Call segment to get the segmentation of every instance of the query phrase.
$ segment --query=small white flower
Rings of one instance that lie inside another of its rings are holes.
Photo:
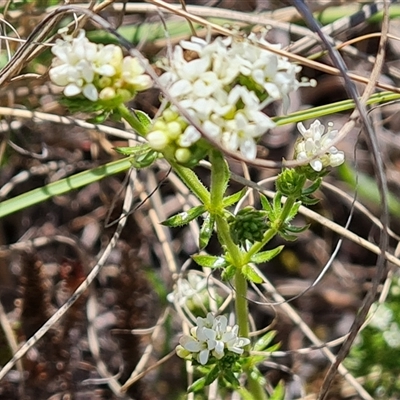
[[[247,338],[238,337],[238,325],[228,326],[227,318],[223,316],[214,317],[211,313],[208,313],[206,318],[197,317],[197,326],[191,329],[191,335],[184,335],[180,340],[180,346],[177,347],[177,353],[179,357],[190,359],[194,358],[202,365],[207,364],[210,354],[219,360],[224,357],[226,351],[235,353],[240,355],[244,352],[243,348],[249,344],[250,340]]]
[[[138,59],[128,56],[123,59],[122,66],[122,80],[127,83],[131,85],[138,91],[142,91],[147,89],[152,86],[152,80],[149,76],[144,74],[145,72],[144,68],[139,63]]]
[[[297,142],[295,149],[295,159],[299,161],[309,160],[309,164],[316,172],[320,172],[324,168],[329,166],[334,167],[341,165],[344,161],[344,153],[333,146],[331,146],[338,131],[332,129],[332,123],[328,124],[328,128],[326,132],[324,127],[319,120],[315,120],[307,130],[301,122],[297,124],[298,129],[302,136],[302,139]],[[323,149],[325,153],[317,157],[315,156],[322,151]]]
[[[191,270],[188,274],[187,279],[179,279],[177,282],[176,287],[174,291],[168,295],[167,299],[172,302],[176,300],[182,305],[189,300],[194,299],[195,304],[204,305],[205,301],[208,297],[207,286],[207,278],[199,275]]]

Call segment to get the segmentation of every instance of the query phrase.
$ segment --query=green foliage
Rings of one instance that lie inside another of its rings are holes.
[[[248,281],[255,283],[260,284],[263,282],[263,279],[251,265],[247,264],[248,265],[244,265],[242,269],[242,273]]]
[[[304,174],[299,173],[297,169],[284,169],[281,174],[278,175],[276,182],[276,187],[277,191],[281,192],[285,196],[293,196],[297,198],[301,197],[303,187],[305,182],[305,178]]]
[[[288,241],[293,241],[297,239],[296,235],[308,229],[309,225],[307,225],[300,227],[292,225],[290,221],[296,216],[301,205],[301,201],[293,202],[292,206],[288,212],[287,215],[282,218],[284,207],[281,202],[282,198],[282,193],[278,191],[275,196],[271,205],[265,196],[261,194],[260,196],[263,209],[267,212],[270,223],[271,228],[276,229],[279,235]]]
[[[276,335],[276,331],[269,331],[257,340],[257,341],[254,345],[254,351],[265,351],[271,343],[275,337]]]
[[[132,156],[132,163],[133,167],[138,169],[148,167],[156,161],[158,157],[158,153],[152,149],[146,144],[142,144],[137,146],[131,147],[121,147],[115,148],[115,151],[123,155],[128,156]]]
[[[195,255],[192,257],[195,262],[199,265],[206,268],[211,268],[215,269],[220,268],[224,268],[227,264],[227,263],[224,257],[219,256],[203,255]]]
[[[228,196],[223,199],[223,204],[225,208],[232,206],[241,200],[244,195],[245,195],[246,191],[245,189],[240,190],[242,191],[237,192],[232,195]]]
[[[102,104],[98,102],[93,102],[87,99],[82,95],[71,97],[61,96],[59,100],[60,104],[64,106],[72,113],[82,112],[87,113],[94,113],[99,112],[99,116],[88,119],[88,122],[97,123],[101,123],[105,121],[109,116],[109,112],[104,111]]]
[[[207,213],[200,230],[199,241],[199,249],[203,249],[207,246],[212,235],[215,223],[215,217],[209,213]]]
[[[120,160],[114,161],[99,167],[84,171],[61,180],[54,182],[42,187],[24,193],[11,199],[5,200],[0,203],[0,218],[28,207],[45,201],[55,196],[70,192],[75,189],[77,189],[112,175],[128,170],[131,166],[131,158],[130,157]]]
[[[301,203],[305,205],[313,205],[318,204],[319,200],[310,196],[316,192],[319,188],[322,182],[322,178],[320,177],[314,181],[311,185],[307,187],[302,189],[300,199]]]
[[[231,234],[234,242],[243,246],[248,242],[251,244],[262,240],[265,232],[268,228],[267,213],[263,211],[256,210],[252,207],[249,206],[242,209],[235,215],[230,217],[229,222]]]
[[[151,126],[152,122],[151,118],[144,112],[140,110],[134,110],[134,114],[135,114],[138,120],[142,125],[145,129],[146,129]]]
[[[170,227],[179,227],[187,224],[198,217],[205,212],[205,206],[200,205],[200,206],[193,207],[193,208],[189,210],[175,215],[162,222],[163,225]]]
[[[355,375],[364,377],[365,381],[365,387],[376,400],[381,399],[385,400],[390,399],[400,398],[400,382],[398,378],[400,373],[400,278],[395,278],[386,302],[378,307],[376,303],[374,309],[375,313],[369,325],[360,332],[358,340],[352,349],[348,358],[345,362],[345,366]]]
[[[270,400],[284,400],[285,396],[285,388],[283,380],[282,382],[281,380],[275,388],[269,399]]]
[[[255,263],[256,264],[267,262],[271,260],[275,257],[283,250],[284,246],[282,245],[271,250],[260,252],[256,254],[251,257],[251,262]]]
[[[236,271],[236,267],[230,264],[222,271],[221,277],[224,281],[228,281],[232,280],[235,275]]]
[[[197,369],[203,376],[195,381],[188,389],[188,392],[197,392],[201,390],[206,386],[208,386],[217,379],[219,379],[219,386],[223,388],[225,387],[231,389],[237,389],[241,386],[236,375],[242,372],[245,359],[240,357],[240,355],[232,352],[227,352],[219,361],[214,357],[211,358],[209,363],[205,366],[197,366]]]
[[[380,193],[376,179],[358,171],[353,168],[347,163],[344,163],[337,168],[340,176],[352,189],[357,191],[357,196],[367,202],[379,206],[381,202]],[[389,212],[393,215],[399,217],[400,215],[400,204],[399,197],[391,191],[388,191],[387,196]]]

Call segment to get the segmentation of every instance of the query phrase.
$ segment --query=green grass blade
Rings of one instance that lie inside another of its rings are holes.
[[[381,200],[378,186],[374,178],[353,169],[347,162],[337,168],[340,178],[349,185],[353,190],[357,190],[357,195],[359,199],[373,204],[378,207],[381,203]],[[400,202],[396,195],[391,192],[387,193],[389,211],[392,216],[400,217]]]
[[[278,116],[271,119],[279,126],[291,123],[295,123],[309,119],[315,119],[324,116],[350,110],[355,108],[354,101],[352,100],[345,100],[325,105],[295,112],[285,116]],[[387,91],[383,92],[377,93],[368,98],[367,105],[387,103],[387,102],[400,99],[400,94]]]
[[[66,178],[27,192],[15,197],[4,201],[0,203],[0,218],[41,202],[45,201],[55,196],[64,194],[102,179],[109,176],[122,172],[128,169],[132,166],[131,162],[131,158],[125,158],[120,160],[114,161],[99,167],[94,168],[90,170],[84,171]]]

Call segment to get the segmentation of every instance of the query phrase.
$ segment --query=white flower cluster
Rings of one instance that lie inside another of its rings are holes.
[[[188,274],[187,279],[180,279],[177,281],[175,290],[167,296],[168,301],[172,303],[176,301],[182,306],[190,300],[192,300],[195,306],[199,306],[200,307],[205,305],[209,299],[209,295],[207,289],[207,278],[199,275],[193,271],[190,271]]]
[[[256,140],[269,129],[275,126],[274,122],[261,111],[265,106],[275,100],[282,99],[286,108],[288,104],[288,94],[300,86],[312,85],[312,82],[299,82],[295,76],[302,68],[291,63],[286,59],[259,47],[257,43],[268,43],[263,39],[259,39],[252,33],[248,38],[238,39],[230,38],[218,38],[211,43],[195,37],[188,41],[183,41],[174,50],[172,58],[163,68],[167,71],[160,77],[160,81],[168,90],[170,95],[174,97],[181,107],[187,111],[194,123],[201,127],[208,136],[230,151],[240,150],[245,158],[253,160],[256,156]],[[165,146],[173,144],[178,148],[189,148],[201,138],[201,133],[187,122],[178,135],[171,134],[167,128],[163,129],[155,126],[152,133],[148,138],[151,146],[160,151]],[[185,60],[184,49],[196,53],[196,58],[189,61]],[[179,111],[171,105],[173,112]]]
[[[380,304],[378,307],[375,303],[371,309],[372,314],[373,312],[373,316],[370,321],[369,325],[382,331],[386,330],[389,327],[393,320],[393,313],[391,309],[384,304]]]
[[[238,337],[238,325],[228,326],[227,319],[225,316],[214,317],[212,313],[208,313],[206,318],[197,317],[197,325],[191,329],[191,335],[185,335],[181,338],[176,350],[178,355],[182,358],[189,359],[196,359],[201,365],[205,365],[208,361],[211,353],[218,360],[224,357],[226,351],[232,352],[241,355],[244,347],[250,343],[249,338]]]
[[[80,94],[94,102],[98,100],[110,100],[121,95],[124,99],[128,100],[138,91],[146,90],[153,85],[150,77],[144,74],[144,69],[136,58],[128,56],[124,58],[120,47],[110,44],[106,46],[90,42],[85,36],[85,30],[80,30],[75,38],[64,34],[63,39],[58,39],[51,50],[55,56],[49,73],[51,81],[59,86],[64,87],[64,96],[71,97]]]
[[[372,312],[374,313],[369,325],[370,326],[382,331],[383,338],[389,347],[394,348],[400,348],[400,327],[394,319],[393,311],[385,304],[380,304],[379,306],[373,305]]]
[[[315,120],[307,130],[301,122],[297,124],[298,129],[302,136],[295,146],[295,160],[302,161],[310,160],[309,164],[315,172],[319,172],[324,168],[329,166],[334,167],[341,165],[344,161],[344,153],[331,145],[339,131],[332,129],[332,123],[328,124],[327,132],[325,133],[325,128],[319,120]],[[317,154],[321,152],[321,150],[325,150],[325,153],[316,157]]]

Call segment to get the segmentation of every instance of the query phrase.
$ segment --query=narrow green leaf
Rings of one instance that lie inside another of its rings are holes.
[[[284,400],[285,396],[285,389],[284,382],[281,380],[275,388],[273,393],[271,394],[269,399],[272,400]]]
[[[298,234],[303,232],[307,230],[310,226],[310,224],[308,224],[304,226],[301,227],[288,224],[288,225],[285,226],[284,230],[290,233]]]
[[[312,183],[309,187],[305,188],[303,188],[302,193],[302,195],[308,196],[312,194],[317,190],[318,190],[321,184],[322,180],[322,178],[318,178],[317,180]]]
[[[284,239],[288,241],[293,241],[297,240],[297,236],[293,235],[291,235],[283,231],[279,231],[278,234]]]
[[[260,193],[260,196],[261,204],[264,210],[267,211],[268,214],[272,213],[273,211],[272,207],[270,203],[266,197],[266,196]]]
[[[314,205],[318,203],[319,203],[320,200],[317,198],[313,198],[304,196],[304,198],[302,195],[301,199],[301,203],[304,205]]]
[[[195,392],[199,391],[204,388],[206,379],[204,376],[196,381],[191,385],[188,388],[188,393]]]
[[[130,147],[122,147],[114,148],[117,152],[126,156],[133,156],[132,163],[133,167],[138,168],[138,169],[147,167],[151,165],[158,157],[158,152],[154,150],[147,144],[141,144],[141,145]]]
[[[142,154],[149,150],[150,150],[150,146],[147,144],[142,144],[135,146],[119,147],[115,147],[114,150],[119,153],[123,155],[128,156]]]
[[[218,256],[202,255],[195,255],[191,257],[193,258],[193,260],[199,265],[203,267],[216,269],[217,268],[222,268],[226,266],[226,260],[222,257]]]
[[[236,267],[232,265],[228,265],[222,273],[221,276],[222,280],[226,281],[230,281],[235,275],[236,271]]]
[[[227,382],[235,389],[239,388],[240,387],[240,383],[239,381],[231,370],[227,369],[226,369],[223,376],[226,381]]]
[[[253,396],[249,391],[242,387],[240,387],[235,390],[240,394],[240,395],[243,400],[255,400]]]
[[[149,127],[152,123],[152,121],[150,117],[144,112],[140,110],[133,110],[137,118],[143,126],[145,128]]]
[[[242,272],[246,279],[252,282],[257,283],[259,284],[263,282],[263,278],[260,276],[258,274],[251,265],[247,264],[242,268]]]
[[[205,377],[205,385],[208,386],[218,378],[220,371],[218,364],[216,364]]]
[[[276,212],[281,210],[282,208],[281,204],[282,194],[279,192],[277,192],[273,199],[273,210]]]
[[[134,168],[140,169],[148,167],[154,163],[158,158],[159,153],[153,150],[150,150],[146,152],[146,153],[135,156],[132,161],[132,164]]]
[[[266,251],[260,252],[256,254],[251,257],[251,262],[257,264],[270,261],[272,259],[280,253],[284,247],[284,244],[273,249]]]
[[[260,338],[257,341],[254,346],[254,351],[264,351],[270,344],[275,337],[276,335],[276,331],[270,331],[268,332]]]
[[[291,209],[287,218],[286,217],[286,221],[290,221],[291,220],[296,216],[301,205],[301,202],[299,201],[295,203]]]
[[[239,201],[240,201],[243,196],[245,195],[246,191],[246,189],[242,189],[242,190],[238,192],[223,199],[223,204],[224,208],[231,206],[235,204]]]
[[[194,207],[193,208],[189,210],[175,215],[162,222],[163,225],[170,227],[179,227],[188,223],[198,217],[205,212],[205,207],[202,205]]]
[[[45,201],[55,196],[61,195],[95,182],[107,177],[127,170],[132,167],[132,158],[130,157],[115,161],[114,161],[99,167],[76,174],[61,180],[57,181],[45,186],[30,191],[10,199],[0,202],[0,218],[31,206]]]
[[[199,242],[199,246],[200,250],[205,248],[207,246],[212,235],[215,221],[215,219],[212,215],[208,213],[201,227],[200,231]]]

